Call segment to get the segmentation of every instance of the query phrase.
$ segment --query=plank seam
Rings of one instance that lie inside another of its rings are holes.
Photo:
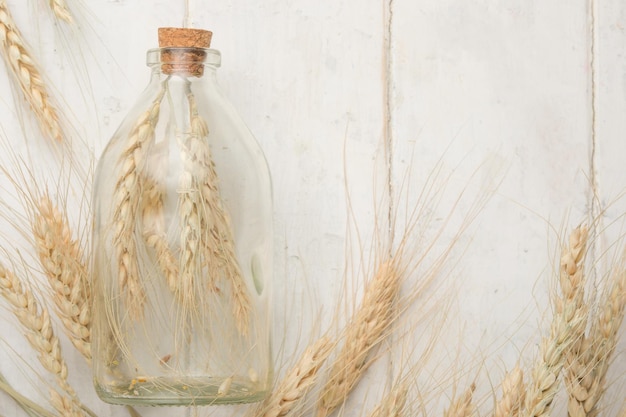
[[[596,43],[597,33],[597,23],[596,0],[590,0],[590,47],[589,51],[590,57],[589,67],[590,71],[590,108],[591,112],[590,119],[590,138],[591,142],[590,157],[590,180],[591,184],[590,206],[592,219],[597,219],[600,208],[598,199],[599,195],[599,188],[597,170],[597,130],[597,58],[597,47]]]
[[[394,0],[383,0],[384,37],[383,52],[383,117],[384,129],[383,134],[386,164],[386,177],[388,196],[388,209],[387,218],[388,226],[389,257],[393,255],[395,237],[394,226],[394,212],[395,208],[394,199],[393,168],[393,109],[392,105],[393,97],[393,47],[393,5]],[[394,358],[392,354],[388,355],[387,372],[387,381],[394,381]],[[394,335],[391,336],[392,345],[395,345]]]
[[[388,190],[389,204],[387,216],[388,226],[389,240],[392,244],[389,249],[391,255],[392,248],[395,236],[393,224],[394,198],[393,169],[393,120],[392,111],[393,69],[392,44],[393,0],[384,0],[384,34],[383,57],[383,118],[384,128],[383,135],[386,165],[387,186]]]

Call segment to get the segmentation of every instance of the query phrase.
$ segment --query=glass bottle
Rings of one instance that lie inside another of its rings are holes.
[[[110,141],[99,160],[93,190],[93,305],[92,358],[96,391],[104,401],[119,404],[154,405],[194,405],[255,402],[268,392],[272,374],[270,343],[270,283],[272,275],[272,209],[270,176],[263,153],[247,127],[217,88],[216,71],[220,64],[220,52],[209,48],[211,32],[195,29],[159,28],[159,49],[148,50],[147,63],[151,70],[150,83]]]

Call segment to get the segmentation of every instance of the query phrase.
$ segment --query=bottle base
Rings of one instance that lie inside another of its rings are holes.
[[[96,383],[95,387],[98,395],[102,400],[110,404],[144,406],[190,406],[251,403],[261,401],[268,393],[267,389],[260,389],[260,384],[252,384],[248,381],[240,381],[227,379],[209,378],[193,378],[175,379],[162,377],[154,378],[138,378],[128,381],[105,385]]]

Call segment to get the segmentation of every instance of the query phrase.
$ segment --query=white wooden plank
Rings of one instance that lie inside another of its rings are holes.
[[[476,169],[477,175],[468,193],[476,193],[479,186],[493,179],[493,172],[478,167],[485,162],[503,168],[503,182],[471,231],[472,239],[466,238],[461,241],[468,249],[453,276],[458,293],[451,295],[458,304],[452,319],[462,330],[451,330],[437,350],[453,362],[459,351],[461,364],[484,364],[482,375],[479,366],[468,369],[458,388],[463,391],[475,377],[479,382],[476,397],[484,399],[483,407],[491,407],[491,383],[497,384],[505,369],[512,369],[522,352],[525,358],[533,355],[540,335],[539,329],[547,330],[547,322],[539,320],[548,313],[547,293],[551,268],[557,258],[555,234],[584,221],[588,204],[590,143],[589,44],[588,14],[585,1],[531,2],[454,1],[420,2],[394,0],[392,4],[391,95],[391,113],[393,144],[393,171],[397,189],[407,171],[413,172],[411,188],[415,194],[440,157],[444,175],[450,173],[449,193],[434,217],[441,219]],[[460,214],[469,209],[465,202],[458,207]],[[489,371],[493,379],[489,383],[484,377]],[[432,380],[424,379],[425,386],[433,386]]]
[[[606,271],[620,253],[615,253],[614,243],[621,241],[623,247],[625,226],[626,200],[623,195],[626,190],[626,171],[624,161],[626,154],[626,141],[623,136],[626,131],[626,59],[624,52],[626,45],[626,5],[620,1],[593,2],[595,35],[594,54],[595,137],[594,146],[595,188],[597,212],[601,217],[599,226],[603,228],[602,239],[598,242],[599,272]],[[607,378],[607,390],[602,408],[607,415],[618,415],[619,410],[624,408],[623,400],[626,389],[626,336],[626,326],[622,326],[620,342],[616,350],[614,360]]]
[[[266,152],[273,176],[276,208],[277,299],[276,316],[285,315],[287,328],[277,339],[286,339],[285,354],[293,352],[294,335],[298,337],[301,349],[318,326],[327,326],[342,288],[346,239],[346,191],[344,187],[344,162],[348,178],[348,187],[364,240],[370,239],[373,210],[371,193],[375,179],[372,172],[375,155],[382,135],[382,9],[377,2],[369,0],[365,2],[345,1],[322,4],[307,0],[294,2],[286,1],[263,2],[255,6],[233,4],[212,10],[197,7],[194,23],[203,22],[215,29],[214,45],[224,52],[224,66],[221,72],[222,84],[257,136]],[[364,390],[375,390],[384,383],[383,378],[375,378]],[[322,308],[321,323],[315,323],[316,312]]]

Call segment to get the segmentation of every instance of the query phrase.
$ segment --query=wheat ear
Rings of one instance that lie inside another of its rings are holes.
[[[408,392],[408,386],[404,382],[394,387],[372,411],[367,417],[403,417],[407,416],[406,403]]]
[[[334,409],[341,405],[355,386],[370,363],[368,359],[370,354],[383,338],[393,320],[393,305],[400,288],[402,273],[393,260],[388,260],[380,265],[375,275],[365,289],[361,304],[346,327],[344,337],[344,344],[331,366],[329,377],[323,388],[319,403],[317,417],[323,417],[330,415]]]
[[[593,401],[590,401],[591,391],[595,381],[595,372],[593,368],[593,355],[590,344],[593,341],[588,337],[584,336],[581,341],[577,345],[577,349],[573,349],[568,352],[566,360],[566,368],[564,378],[565,385],[568,396],[568,416],[573,417],[580,417],[587,416],[587,410],[585,410],[585,402],[591,405]]]
[[[163,194],[159,189],[157,182],[151,178],[144,177],[142,180],[143,187],[142,204],[142,213],[143,235],[146,245],[154,250],[158,266],[165,277],[170,290],[175,291],[179,273],[177,261],[169,246],[165,232],[165,228],[163,214]]]
[[[578,371],[572,385],[578,389],[569,390],[568,412],[570,417],[595,417],[600,414],[599,403],[605,390],[607,372],[618,341],[619,331],[623,321],[626,304],[626,270],[621,266],[612,272],[609,292],[601,299],[599,309],[591,328],[589,336],[585,341],[583,353],[586,360],[583,366]]]
[[[180,176],[179,185],[180,192],[179,199],[179,210],[181,231],[180,238],[180,277],[175,283],[175,293],[183,305],[194,305],[196,275],[202,267],[200,248],[203,222],[201,200],[196,177],[198,174],[197,170],[200,169],[202,173],[206,172],[204,165],[197,160],[202,157],[196,152],[201,147],[201,143],[208,131],[203,120],[191,113],[191,133],[183,139],[183,143],[181,147],[181,157],[183,161],[184,169]],[[192,94],[188,91],[187,95],[191,107],[194,102]],[[214,272],[209,269],[209,280],[215,280]]]
[[[181,236],[181,290],[186,294],[193,285],[191,281],[198,266],[198,253],[201,246],[204,251],[204,260],[207,265],[211,288],[216,288],[218,278],[223,277],[230,281],[233,313],[238,330],[243,335],[247,334],[251,305],[246,286],[236,257],[232,230],[228,214],[222,202],[218,185],[219,181],[207,139],[209,130],[205,120],[198,114],[197,105],[193,94],[189,89],[187,95],[189,104],[191,132],[182,147],[181,152],[186,167],[182,181],[189,191],[181,194],[181,219],[183,226],[183,232]]]
[[[68,397],[62,396],[56,391],[51,389],[50,392],[50,401],[55,410],[59,412],[62,417],[82,417],[86,416],[82,409],[78,408]]]
[[[90,290],[88,284],[87,268],[82,262],[83,256],[78,242],[73,239],[67,219],[61,213],[52,203],[46,193],[36,204],[32,229],[39,258],[53,292],[52,297],[56,306],[56,310],[66,330],[70,340],[87,361],[91,361],[90,324]]]
[[[25,287],[17,276],[0,264],[0,293],[10,305],[15,315],[24,328],[26,338],[38,354],[39,359],[44,368],[54,375],[58,384],[67,395],[62,397],[57,393],[59,397],[63,398],[63,402],[69,405],[70,409],[82,414],[81,405],[76,396],[75,392],[67,381],[67,366],[61,354],[61,349],[58,338],[54,334],[51,321],[47,309],[39,305],[31,291]],[[51,395],[57,392],[51,389]]]
[[[54,14],[57,18],[62,20],[69,24],[73,23],[73,18],[65,0],[49,0],[49,5],[52,10]]]
[[[59,124],[58,110],[50,102],[50,97],[35,60],[29,51],[24,40],[11,15],[5,0],[0,0],[0,41],[2,54],[15,81],[20,87],[33,112],[38,120],[43,132],[55,140],[61,141],[64,136]]]
[[[457,399],[451,404],[450,408],[444,411],[444,417],[468,417],[475,414],[475,407],[472,402],[473,398],[473,394],[477,386],[473,383],[471,385],[464,393],[461,397]]]
[[[145,162],[147,149],[153,140],[155,128],[159,118],[160,104],[165,90],[163,89],[154,101],[149,109],[142,114],[129,133],[124,150],[120,156],[119,163],[121,167],[121,173],[116,183],[113,198],[114,209],[112,217],[114,232],[113,244],[115,249],[118,266],[118,277],[120,290],[126,289],[126,304],[131,317],[136,318],[142,317],[146,294],[140,279],[137,257],[137,244],[135,236],[135,230],[140,201],[142,185],[139,171]]]
[[[555,296],[555,312],[553,318],[549,337],[543,339],[540,350],[540,355],[532,371],[532,378],[530,382],[525,400],[524,417],[549,416],[552,402],[559,388],[559,377],[564,364],[567,351],[571,349],[573,344],[584,334],[587,314],[587,307],[584,301],[584,282],[583,263],[588,236],[588,229],[584,226],[580,226],[571,233],[568,247],[563,250],[560,263],[559,281],[561,292],[561,297]]]
[[[496,404],[494,413],[494,417],[516,417],[519,415],[521,407],[524,402],[525,394],[526,393],[525,388],[522,369],[518,365],[507,374],[502,382],[502,397]]]
[[[316,383],[318,376],[318,371],[331,352],[333,344],[327,336],[321,338],[313,344],[308,347],[297,362],[285,375],[279,384],[257,409],[254,414],[254,417],[279,417],[288,416]]]

